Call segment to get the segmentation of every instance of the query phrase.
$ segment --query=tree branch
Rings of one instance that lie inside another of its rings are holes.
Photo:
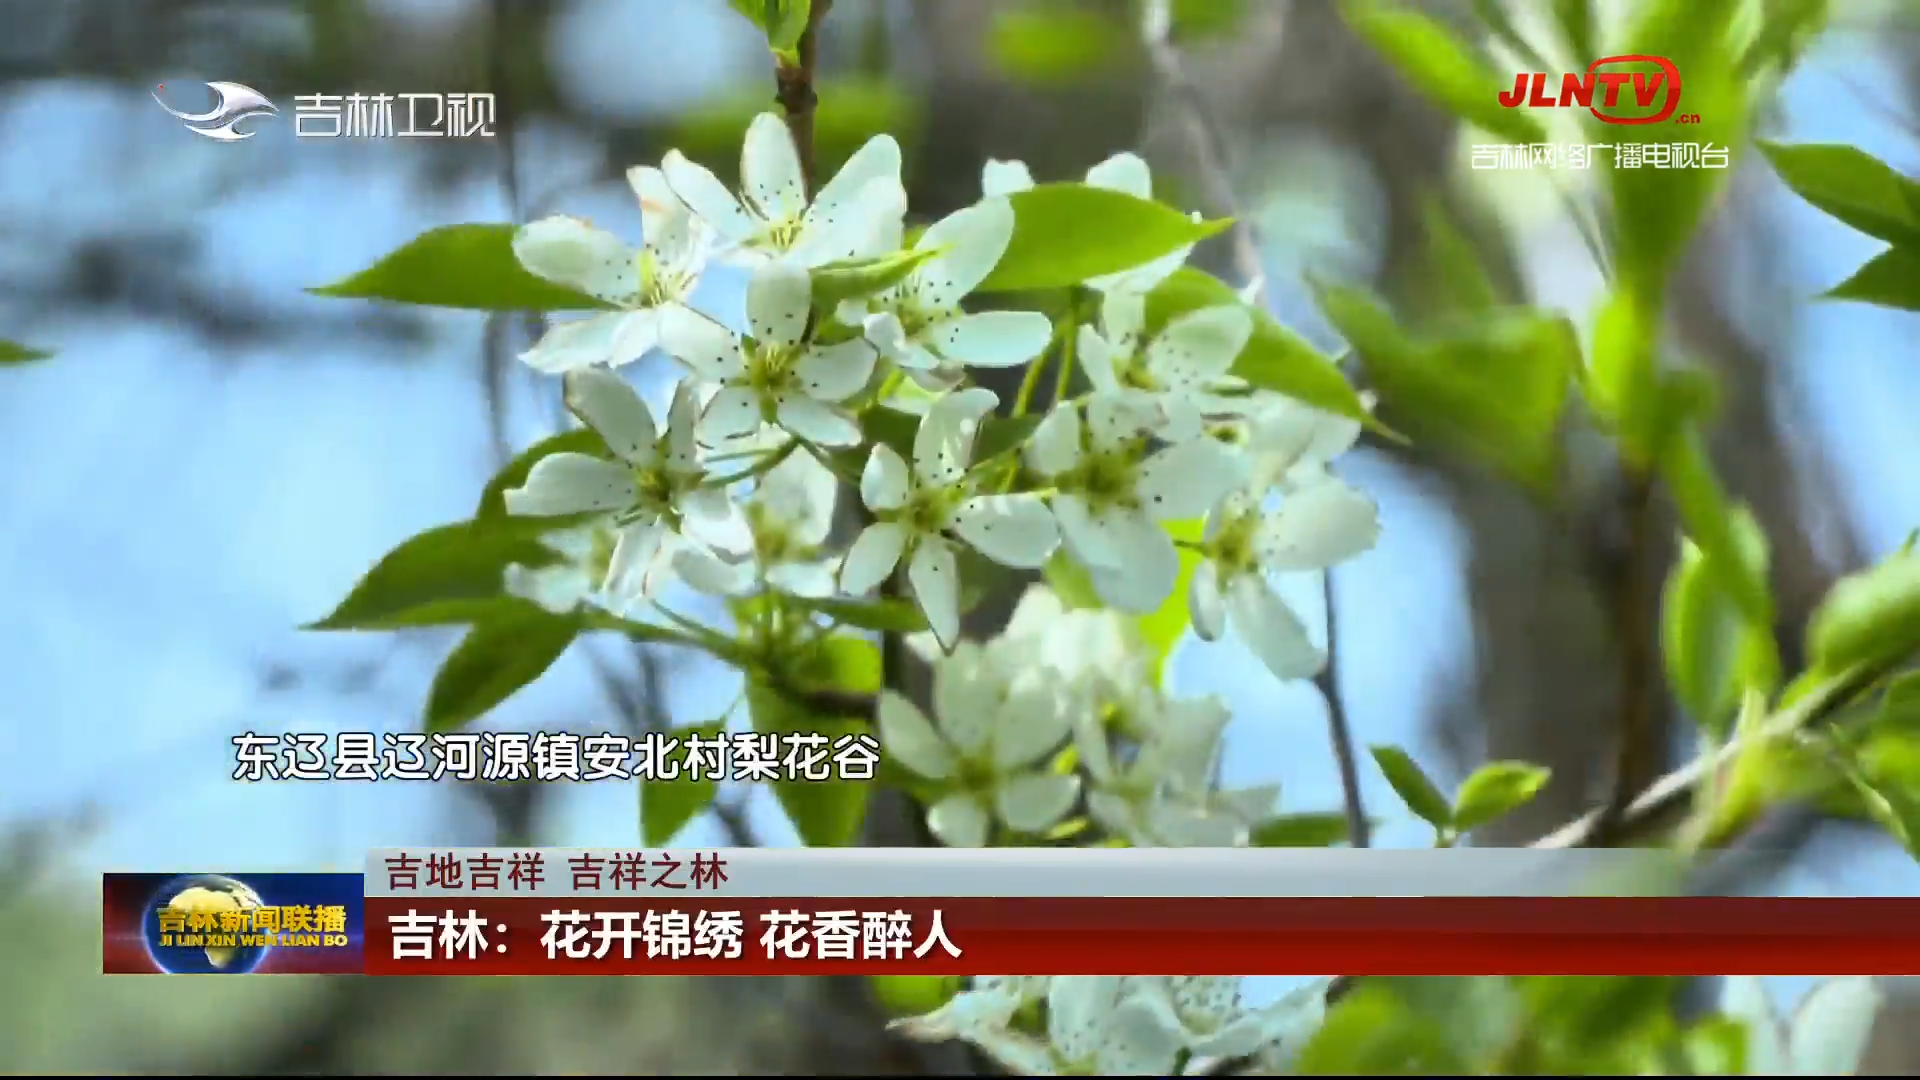
[[[1660,749],[1654,706],[1657,662],[1650,607],[1657,552],[1655,490],[1651,474],[1630,464],[1622,501],[1627,530],[1624,564],[1614,584],[1614,621],[1619,653],[1619,707],[1611,793],[1595,827],[1602,844],[1627,810],[1636,792],[1643,791],[1660,765]]]
[[[798,154],[808,193],[814,192],[817,180],[814,123],[818,97],[816,83],[817,51],[817,31],[832,7],[832,0],[813,0],[809,10],[808,23],[796,46],[796,62],[776,65],[776,99],[781,107]]]
[[[1184,55],[1173,40],[1171,0],[1149,0],[1143,6],[1141,29],[1142,40],[1159,80],[1164,84],[1193,151],[1195,168],[1213,203],[1234,221],[1228,232],[1235,271],[1252,294],[1248,301],[1270,311],[1265,281],[1263,247],[1257,224],[1245,216],[1235,193],[1224,133],[1187,68]],[[1337,597],[1331,569],[1320,576],[1327,625],[1325,666],[1312,680],[1327,704],[1329,735],[1339,772],[1350,844],[1355,848],[1369,847],[1371,829],[1361,789],[1356,748],[1338,679]]]

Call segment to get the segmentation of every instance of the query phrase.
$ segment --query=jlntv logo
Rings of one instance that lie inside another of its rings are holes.
[[[1678,113],[1682,90],[1681,72],[1669,57],[1644,54],[1622,54],[1597,59],[1584,74],[1562,74],[1557,97],[1548,93],[1550,74],[1543,72],[1518,72],[1513,89],[1497,96],[1503,107],[1586,107],[1597,120],[1608,124],[1641,125],[1667,122],[1699,124],[1699,114]],[[1632,102],[1622,102],[1622,91],[1631,83]]]

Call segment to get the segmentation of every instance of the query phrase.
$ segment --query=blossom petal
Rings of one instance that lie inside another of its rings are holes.
[[[933,780],[942,780],[952,776],[957,764],[954,754],[934,726],[916,706],[893,690],[883,690],[878,704],[877,723],[882,746],[886,754],[917,775]]]
[[[1054,687],[1043,686],[1036,680],[1022,678],[1017,687],[1007,694],[1004,700],[984,702],[983,711],[991,716],[991,764],[997,772],[1006,773],[1033,767],[1059,750],[1072,733],[1073,717],[1068,708],[1069,701]],[[1015,677],[1020,679],[1029,669],[1033,656],[1023,655],[1018,658]]]
[[[902,164],[901,148],[893,136],[882,133],[872,137],[847,159],[838,172],[820,188],[805,213],[806,223],[822,228],[835,228],[863,213],[862,198],[876,180],[889,179],[899,184]]]
[[[757,235],[761,227],[727,188],[711,171],[689,160],[676,148],[664,154],[661,169],[673,192],[687,208],[723,237],[736,243],[743,243]]]
[[[611,367],[625,366],[640,359],[660,344],[660,317],[664,306],[657,308],[646,308],[622,313],[618,321],[606,364]]]
[[[985,847],[989,838],[991,820],[987,810],[974,794],[962,792],[950,795],[936,803],[928,812],[927,820],[930,831],[948,847],[961,848]]]
[[[1198,637],[1207,642],[1218,640],[1225,628],[1227,618],[1219,580],[1219,568],[1217,563],[1208,558],[1197,566],[1190,582],[1189,593],[1190,625]]]
[[[830,225],[823,219],[813,219],[799,231],[787,258],[810,268],[836,261],[875,257],[896,252],[902,247],[907,199],[905,190],[897,177],[873,177],[850,202],[843,216],[837,216]]]
[[[862,440],[861,429],[851,417],[830,405],[796,392],[787,392],[776,398],[776,418],[779,425],[794,435],[817,445],[828,447],[856,447]]]
[[[754,498],[768,508],[788,531],[791,540],[804,547],[817,547],[828,540],[840,484],[832,471],[806,451],[791,452],[787,458],[768,472]]]
[[[1250,312],[1244,307],[1222,305],[1187,313],[1171,321],[1147,346],[1146,355],[1150,371],[1167,387],[1198,388],[1227,373],[1252,336],[1254,325]]]
[[[626,595],[647,592],[644,581],[636,580],[637,575],[647,570],[661,549],[667,530],[658,517],[654,516],[633,522],[621,530],[608,566],[606,586],[609,590]]]
[[[1037,472],[1045,476],[1056,476],[1066,472],[1078,465],[1082,455],[1082,426],[1078,409],[1070,405],[1063,405],[1052,410],[1037,426],[1031,436],[1026,451],[1027,463]]]
[[[1064,544],[1075,559],[1090,568],[1102,566],[1117,567],[1121,565],[1117,550],[1089,503],[1081,496],[1064,493],[1055,496],[1051,503]]]
[[[897,510],[905,504],[910,488],[910,479],[907,464],[892,447],[885,443],[876,443],[862,472],[860,490],[863,503],[872,511]]]
[[[1105,294],[1102,302],[1100,324],[1103,335],[1124,355],[1137,347],[1146,325],[1145,294],[1135,290],[1115,290]]]
[[[886,580],[894,572],[911,534],[907,527],[899,523],[883,522],[867,526],[850,546],[843,559],[839,580],[841,590],[850,595],[861,595],[870,591]]]
[[[803,340],[811,306],[811,278],[805,269],[787,262],[773,261],[758,267],[753,273],[747,286],[746,305],[752,336],[762,345],[795,346]]]
[[[722,388],[708,403],[702,415],[703,434],[709,443],[751,434],[759,428],[762,418],[761,399],[751,388],[739,385],[730,385]]]
[[[919,251],[944,249],[916,270],[912,278],[921,302],[934,312],[954,308],[990,274],[1010,244],[1016,219],[1010,203],[1004,198],[991,198],[951,214],[930,226],[915,247]]]
[[[1023,161],[989,159],[982,168],[982,196],[988,198],[1004,196],[1032,189],[1034,185],[1034,180],[1028,167]]]
[[[1093,327],[1084,325],[1078,328],[1076,358],[1096,393],[1118,393],[1124,389],[1118,378],[1118,365],[1120,358],[1116,349]]]
[[[1106,394],[1095,393],[1085,402],[1088,442],[1096,452],[1107,453],[1121,450],[1130,442],[1139,438],[1152,426],[1153,416],[1130,395]]]
[[[605,368],[588,368],[569,372],[565,379],[563,395],[567,409],[600,434],[612,451],[623,460],[635,466],[652,465],[658,457],[656,422],[649,408],[629,383]]]
[[[1371,548],[1380,535],[1377,508],[1370,498],[1343,482],[1330,479],[1288,494],[1278,512],[1263,519],[1255,541],[1262,566],[1274,571],[1315,570],[1333,566]]]
[[[1153,193],[1150,166],[1138,155],[1131,152],[1119,152],[1088,169],[1085,182],[1091,186],[1123,193],[1142,199],[1153,199]]]
[[[1214,507],[1222,497],[1239,485],[1242,478],[1242,460],[1228,448],[1211,439],[1196,439],[1159,450],[1148,458],[1137,471],[1135,490],[1145,508],[1158,520],[1171,521],[1201,517]]]
[[[701,410],[698,399],[698,388],[692,378],[682,378],[676,383],[668,408],[667,429],[664,441],[665,467],[671,472],[680,476],[690,476],[699,471],[697,443],[697,428]]]
[[[779,222],[798,219],[806,208],[805,184],[800,159],[790,131],[780,115],[764,111],[751,122],[743,140],[740,167],[742,193],[768,221]]]
[[[648,247],[659,248],[658,239],[663,228],[675,227],[691,215],[691,211],[675,192],[662,169],[649,166],[636,166],[627,170],[626,178],[639,204],[642,216],[643,240]]]
[[[1069,1064],[1076,1067],[1089,1065],[1105,1039],[1113,1010],[1123,984],[1120,976],[1062,976],[1052,979],[1047,1000],[1047,1029],[1050,1042]]]
[[[505,492],[505,502],[509,514],[538,517],[559,516],[587,512],[607,512],[625,509],[633,504],[635,496],[631,475],[627,468],[615,462],[580,453],[562,452],[543,456],[532,466],[522,487]]]
[[[701,377],[716,382],[733,381],[745,375],[747,368],[738,337],[715,321],[689,308],[677,305],[661,312],[661,345],[666,351]]]
[[[875,349],[863,340],[853,340],[832,345],[811,347],[795,362],[794,373],[807,395],[820,401],[833,402],[843,401],[866,387],[872,376],[877,360]]]
[[[754,567],[748,562],[734,562],[723,559],[713,552],[701,546],[681,545],[673,553],[671,559],[673,570],[688,586],[699,592],[719,596],[736,596],[748,591],[754,585]]]
[[[978,551],[1002,565],[1022,569],[1037,569],[1043,566],[1059,544],[1059,535],[1053,516],[1039,497],[1031,494],[977,496],[966,500],[954,512],[949,526],[957,535]]]
[[[959,639],[960,623],[959,597],[960,589],[958,562],[952,545],[936,537],[922,537],[909,562],[908,578],[914,594],[928,620],[929,627],[944,648],[951,650]]]
[[[572,216],[551,216],[531,223],[516,231],[512,247],[522,266],[536,276],[613,304],[625,304],[639,292],[637,253],[621,239]]]
[[[1029,834],[1041,833],[1058,823],[1072,807],[1078,796],[1080,781],[1078,776],[1031,772],[1012,777],[1003,782],[996,791],[996,811],[1001,820],[1017,831]]]
[[[1053,325],[1046,316],[1036,312],[998,311],[954,316],[932,324],[923,331],[923,340],[946,359],[977,367],[1000,368],[1017,366],[1032,360],[1044,351],[1052,338]]]
[[[986,650],[976,643],[962,641],[951,647],[948,655],[935,659],[932,696],[941,731],[962,757],[984,762],[994,747],[1001,718],[1000,705],[1003,684]]]
[[[1262,576],[1255,574],[1238,574],[1227,588],[1227,605],[1230,622],[1235,634],[1276,677],[1283,680],[1305,679],[1316,675],[1325,664],[1325,655],[1312,644],[1300,619],[1271,589]]]
[[[904,327],[897,315],[892,312],[878,312],[865,315],[860,321],[864,338],[878,350],[879,354],[897,363],[905,363],[914,359]]]
[[[1113,511],[1097,519],[1115,559],[1110,566],[1089,566],[1089,573],[1096,590],[1105,602],[1116,609],[1135,614],[1149,614],[1157,610],[1172,592],[1179,574],[1179,554],[1171,539],[1159,525],[1137,512]]]
[[[607,312],[553,324],[532,347],[520,354],[520,359],[534,370],[549,374],[558,374],[611,361],[617,339],[624,329],[627,312]]]
[[[1096,1054],[1093,1064],[1098,1074],[1111,1076],[1138,1075],[1161,1077],[1172,1073],[1187,1040],[1169,1001],[1160,995],[1136,994],[1125,996],[1108,1018],[1105,1041]]]
[[[970,464],[973,445],[981,420],[997,407],[998,398],[992,391],[977,387],[946,393],[930,405],[917,428],[913,447],[915,476],[929,486],[947,486],[959,481]]]

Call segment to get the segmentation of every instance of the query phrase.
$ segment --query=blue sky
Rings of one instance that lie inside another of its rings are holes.
[[[444,840],[458,805],[427,784],[244,785],[229,780],[236,731],[403,730],[416,723],[439,649],[395,649],[386,637],[302,634],[295,627],[327,611],[376,557],[414,531],[464,516],[491,468],[478,373],[479,316],[429,313],[430,342],[381,350],[341,337],[236,352],[158,320],[38,311],[0,296],[4,334],[59,348],[57,361],[7,372],[0,400],[0,502],[0,683],[10,690],[0,734],[0,816],[31,816],[96,801],[108,817],[71,869],[355,867],[367,848]],[[483,177],[448,195],[429,192],[422,175],[438,145],[295,142],[284,124],[236,146],[190,138],[139,90],[56,81],[0,103],[0,220],[28,241],[0,246],[9,273],[33,281],[37,252],[140,226],[185,226],[200,242],[179,273],[228,288],[268,319],[340,310],[299,290],[345,275],[435,224],[508,217],[499,186]],[[1381,499],[1383,541],[1341,573],[1344,681],[1354,722],[1364,742],[1402,742],[1431,760],[1414,728],[1423,699],[1459,664],[1467,627],[1458,535],[1445,514],[1383,462],[1357,459],[1347,475]],[[1810,304],[1797,314],[1794,374],[1846,483],[1846,501],[1872,554],[1890,552],[1920,521],[1920,430],[1913,426],[1915,317],[1858,306]],[[637,27],[632,10],[603,0],[578,6],[556,39],[567,60],[562,89],[606,110],[673,109],[751,75],[758,51],[719,3],[659,0],[653,23]],[[1290,810],[1338,805],[1320,703],[1309,687],[1278,685],[1233,645],[1185,648],[1174,669],[1182,689],[1223,694],[1235,707],[1230,780],[1280,779]],[[1890,79],[1844,38],[1814,57],[1789,88],[1788,138],[1855,143],[1913,172],[1914,141],[1861,99],[1898,100]],[[1847,276],[1878,246],[1768,186],[1788,233],[1793,284],[1808,296]],[[603,707],[584,657],[574,654],[501,709],[493,723],[600,728]],[[633,785],[595,785],[570,792],[554,843],[615,845],[633,842],[637,798]],[[1910,893],[1918,880],[1907,856],[1890,851],[1796,872],[1786,887],[1795,892]],[[268,663],[335,673],[378,660],[373,690],[350,698],[320,691],[265,695],[257,687]],[[562,130],[531,133],[532,190],[568,183],[591,163],[590,149]],[[688,670],[675,679],[675,708],[687,722],[709,719],[732,700],[731,687]],[[1303,310],[1289,267],[1342,237],[1283,234],[1273,262],[1285,312]],[[611,228],[638,231],[637,214],[618,185],[561,201]],[[607,42],[669,31],[686,46],[639,66]],[[1531,240],[1538,263],[1576,257],[1571,233],[1547,225]],[[514,411],[517,441],[543,434],[547,406],[523,394]],[[1381,842],[1419,844],[1420,830],[1396,822]],[[764,805],[756,819],[777,843],[785,825]],[[1317,591],[1305,580],[1286,586],[1312,612]],[[1383,780],[1368,776],[1370,802],[1390,807]],[[424,21],[447,4],[406,4]],[[181,74],[247,81],[246,71]],[[686,843],[714,841],[698,824]]]

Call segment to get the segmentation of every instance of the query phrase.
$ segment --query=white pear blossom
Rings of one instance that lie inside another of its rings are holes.
[[[1202,640],[1217,640],[1228,625],[1274,675],[1284,680],[1312,677],[1325,664],[1324,654],[1311,643],[1301,620],[1272,589],[1268,574],[1292,571],[1323,571],[1372,547],[1380,531],[1374,501],[1326,471],[1327,461],[1351,446],[1358,435],[1359,423],[1288,403],[1258,420],[1248,449],[1255,462],[1248,486],[1226,495],[1208,516],[1202,543],[1203,557],[1191,580],[1189,599],[1193,630]],[[1264,499],[1276,487],[1284,493],[1278,511],[1267,510]]]
[[[516,232],[513,247],[517,258],[530,273],[614,305],[619,309],[554,324],[521,359],[539,372],[560,373],[596,364],[619,366],[635,361],[658,344],[661,312],[685,305],[712,251],[713,233],[671,193],[660,170],[640,166],[628,171],[629,183],[641,201],[643,246],[637,251],[612,234],[575,217],[551,216],[528,224]]]
[[[996,818],[1019,833],[1038,834],[1058,823],[1078,797],[1079,777],[1050,770],[1048,760],[1070,735],[1070,720],[1041,680],[997,678],[976,644],[963,643],[935,668],[933,693],[937,727],[908,700],[890,691],[883,692],[877,715],[881,742],[888,756],[918,775],[954,786],[952,791],[927,810],[928,826],[943,843],[953,847],[984,847]]]
[[[1114,155],[1091,168],[1084,179],[1088,185],[1147,199],[1153,199],[1151,171],[1145,160],[1130,151]],[[1188,245],[1132,269],[1088,279],[1084,285],[1098,291],[1116,290],[1147,292],[1183,266],[1193,247]],[[992,159],[983,167],[982,182],[983,195],[989,197],[1009,195],[1033,188],[1034,180],[1028,167],[1023,162]],[[1190,217],[1197,222],[1202,220],[1202,215],[1195,211]]]
[[[566,614],[587,606],[605,606],[605,598],[602,589],[619,535],[603,521],[596,521],[580,527],[557,529],[541,537],[541,544],[555,553],[560,559],[547,566],[529,567],[516,563],[505,569],[504,587],[509,594],[528,600],[555,614]]]
[[[1115,395],[1154,417],[1153,433],[1175,443],[1202,435],[1205,415],[1232,410],[1223,394],[1244,389],[1244,384],[1227,373],[1254,333],[1253,317],[1246,307],[1220,306],[1188,312],[1169,321],[1158,333],[1146,340],[1145,295],[1130,290],[1109,290],[1103,300],[1099,329],[1083,325],[1078,333],[1077,356],[1097,395]]]
[[[859,425],[839,404],[865,388],[877,363],[873,347],[860,339],[825,345],[808,341],[811,289],[809,273],[794,264],[774,261],[757,268],[747,286],[746,305],[752,337],[746,340],[710,319],[686,309],[670,312],[662,327],[664,348],[700,377],[720,385],[702,412],[703,437],[709,444],[756,433],[763,423],[774,423],[800,439],[824,446],[855,446],[862,440]]]
[[[835,591],[834,564],[821,554],[830,533],[839,484],[832,472],[807,452],[787,441],[785,446],[765,450],[783,457],[760,477],[741,506],[752,537],[752,552],[745,558],[731,561],[696,547],[685,550],[675,568],[691,587],[717,595],[739,595],[762,581],[781,591],[804,598],[829,598]]]
[[[642,588],[643,572],[653,566],[667,536],[686,530],[702,542],[737,550],[747,539],[743,521],[722,490],[703,486],[705,474],[697,455],[693,387],[684,380],[675,388],[665,434],[660,433],[650,409],[629,384],[606,368],[586,368],[567,373],[565,394],[568,409],[603,437],[617,461],[571,451],[551,454],[534,463],[523,486],[505,492],[508,513],[537,517],[600,514],[619,532],[603,584],[610,591],[627,596]]]
[[[904,281],[854,309],[869,340],[919,384],[928,388],[945,388],[959,381],[965,366],[1001,368],[1027,363],[1047,348],[1053,329],[1049,318],[1037,312],[999,311],[968,314],[959,305],[992,271],[1011,241],[1016,218],[1009,202],[995,197],[956,212],[931,225],[915,245],[916,252],[938,252],[914,268]]]
[[[947,394],[928,409],[916,432],[912,468],[884,442],[873,448],[861,478],[861,498],[877,518],[851,544],[841,571],[841,588],[852,594],[863,593],[884,581],[903,560],[913,592],[941,646],[952,649],[959,636],[959,576],[956,540],[1005,565],[1032,570],[1041,567],[1059,544],[1058,532],[1042,498],[1031,494],[978,494],[968,474],[977,424],[998,404],[995,394],[982,388],[972,388]]]
[[[1761,976],[1728,976],[1723,984],[1722,1012],[1748,1026],[1746,1075],[1840,1076],[1856,1074],[1885,996],[1874,980],[1866,977],[1835,977],[1814,986],[1791,1017],[1783,1020],[1774,1009]]]
[[[807,268],[835,261],[882,253],[887,235],[896,235],[907,206],[900,178],[901,156],[897,142],[889,135],[876,135],[863,145],[809,201],[800,159],[786,124],[777,114],[761,113],[750,124],[743,143],[740,166],[741,192],[737,197],[712,172],[671,149],[663,159],[661,170],[675,195],[718,234],[750,258],[787,258]]]
[[[1150,685],[1136,693],[1131,700],[1109,700],[1098,713],[1081,713],[1076,729],[1076,744],[1090,781],[1087,803],[1089,814],[1108,831],[1139,846],[1223,847],[1244,845],[1250,827],[1270,816],[1279,791],[1272,784],[1234,791],[1216,791],[1215,782],[1229,712],[1216,698],[1168,699]]]
[[[1026,450],[1030,466],[1055,484],[1051,503],[1067,548],[1088,570],[1104,602],[1128,612],[1145,613],[1156,610],[1172,590],[1179,573],[1178,551],[1160,522],[1199,518],[1242,479],[1240,458],[1216,440],[1196,439],[1153,451],[1145,434],[1152,420],[1122,400],[1095,395],[1081,407],[1059,406],[1038,425]]]

